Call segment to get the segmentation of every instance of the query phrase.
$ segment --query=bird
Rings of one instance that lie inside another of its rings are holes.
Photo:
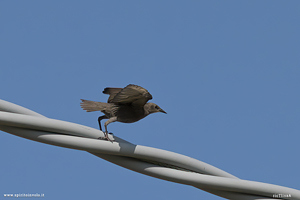
[[[132,84],[130,84],[123,88],[119,88],[107,87],[102,92],[109,95],[107,103],[87,100],[82,99],[80,105],[82,109],[88,112],[96,111],[100,111],[104,114],[98,118],[99,127],[102,132],[101,120],[108,119],[104,124],[105,130],[104,135],[105,135],[104,139],[111,141],[108,136],[108,132],[107,128],[108,124],[113,122],[132,123],[136,122],[144,118],[150,114],[159,112],[167,114],[164,110],[154,103],[146,103],[152,99],[152,95],[144,88],[140,86]]]

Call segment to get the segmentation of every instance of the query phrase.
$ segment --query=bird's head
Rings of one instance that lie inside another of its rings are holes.
[[[147,113],[148,111],[148,114],[159,112],[165,113],[166,115],[166,112],[157,105],[154,103],[149,103],[145,104],[144,108]]]

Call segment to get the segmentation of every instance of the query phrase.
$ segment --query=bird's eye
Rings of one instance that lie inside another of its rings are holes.
[[[156,104],[155,109],[159,109],[157,105]]]

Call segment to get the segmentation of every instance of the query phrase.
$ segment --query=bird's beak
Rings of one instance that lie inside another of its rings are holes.
[[[162,109],[158,110],[163,113],[167,114],[167,112],[166,112]]]

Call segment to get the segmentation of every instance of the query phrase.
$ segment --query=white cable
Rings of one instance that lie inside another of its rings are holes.
[[[300,200],[300,191],[298,190],[276,185],[246,180],[242,180],[222,170],[201,161],[176,153],[160,149],[133,144],[115,136],[109,136],[116,141],[112,143],[105,140],[101,140],[97,139],[104,136],[103,132],[93,128],[73,123],[54,119],[47,118],[33,111],[6,101],[0,99],[0,130],[28,139],[48,144],[90,152],[92,154],[115,164],[140,173],[169,181],[193,186],[216,195],[229,199],[245,200],[264,199],[279,199]]]

